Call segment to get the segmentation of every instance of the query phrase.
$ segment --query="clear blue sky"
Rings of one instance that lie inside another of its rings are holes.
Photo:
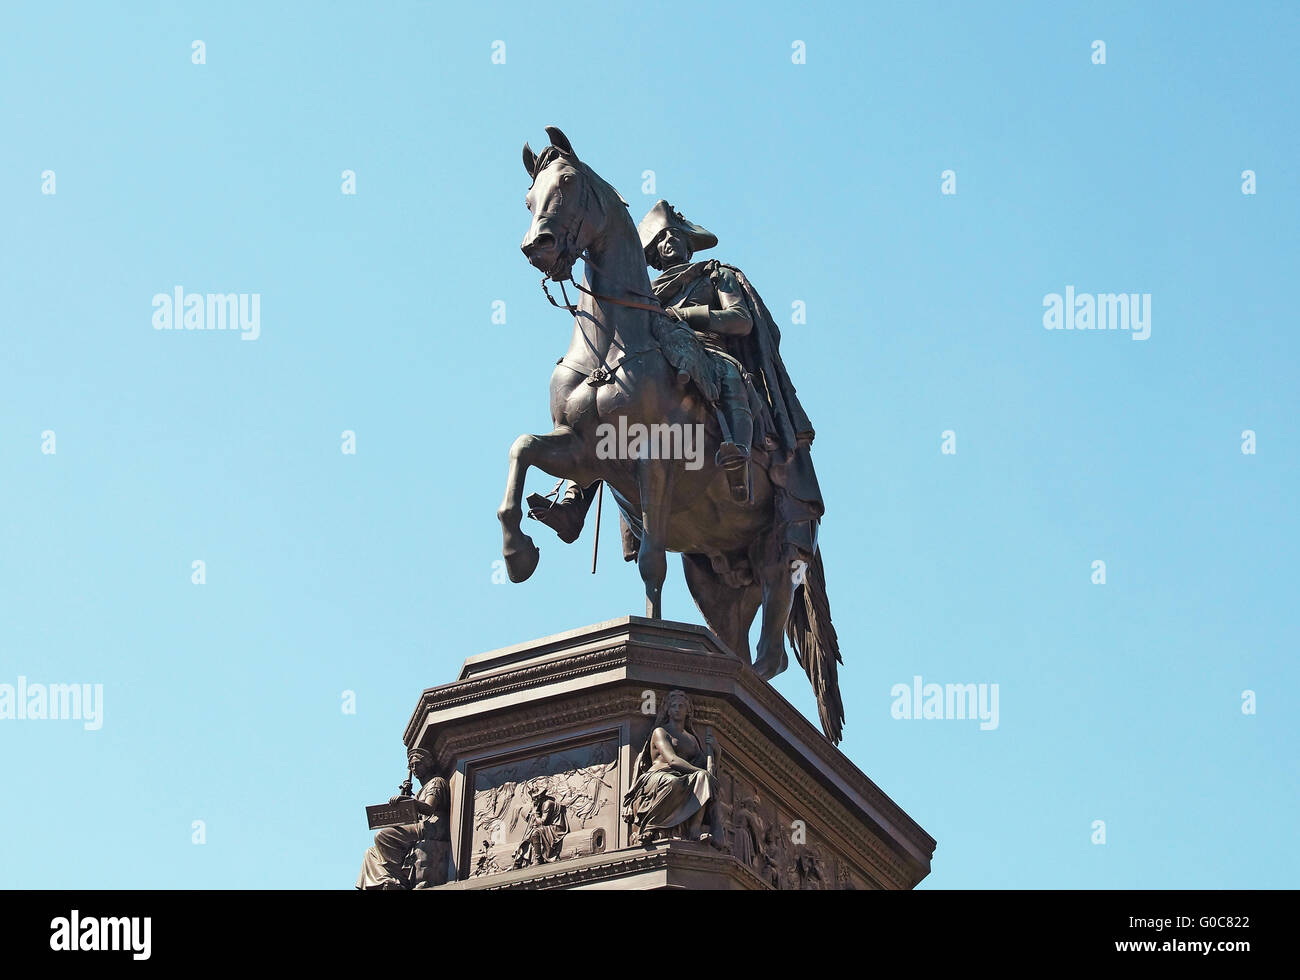
[[[0,886],[350,887],[369,839],[361,807],[389,796],[403,775],[402,730],[422,688],[451,680],[470,654],[643,609],[640,578],[617,558],[615,512],[606,507],[601,574],[589,576],[590,534],[568,549],[541,532],[542,566],[526,586],[492,585],[507,448],[519,432],[549,430],[547,379],[570,334],[517,249],[526,227],[520,145],[556,123],[639,216],[661,195],[721,236],[716,255],[743,268],[784,324],[784,356],[818,432],[814,456],[829,509],[822,533],[832,605],[845,656],[846,753],[940,842],[928,887],[1278,887],[1298,884],[1296,247],[1300,14],[1293,4],[757,4],[603,3],[7,5],[0,17],[0,299],[0,681],[103,683],[104,726],[92,733],[76,722],[0,721]],[[261,294],[261,338],[153,330],[151,298],[174,288]],[[1044,331],[1042,297],[1065,289],[1153,294],[1152,336]],[[891,719],[890,687],[912,679],[1000,684],[1000,725]],[[674,558],[666,614],[699,622]],[[794,668],[776,686],[808,713],[806,679]],[[787,324],[794,300],[807,302],[807,324]],[[357,195],[340,194],[342,170],[357,172]],[[943,170],[956,171],[958,194],[940,195]],[[1257,455],[1240,452],[1243,429],[1257,431]],[[190,584],[193,560],[207,562],[207,585]],[[1090,844],[1093,820],[1107,821],[1107,844]],[[1242,715],[1243,690],[1257,692],[1258,715]],[[1240,193],[1244,169],[1257,172],[1258,194]],[[1107,562],[1107,585],[1090,583],[1093,560]],[[342,430],[356,431],[357,455],[340,452]],[[792,41],[806,41],[807,64],[791,64]],[[957,455],[939,452],[946,429],[957,432]],[[57,194],[41,194],[42,171],[55,170]],[[491,64],[492,41],[506,41],[506,64]],[[42,431],[56,432],[57,454],[41,453]]]

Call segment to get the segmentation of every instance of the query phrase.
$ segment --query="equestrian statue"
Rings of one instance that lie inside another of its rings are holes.
[[[815,434],[780,358],[780,332],[762,300],[739,269],[712,259],[696,262],[695,255],[717,244],[718,238],[662,200],[636,226],[620,194],[579,157],[559,128],[545,128],[551,144],[536,155],[525,142],[522,160],[532,182],[525,199],[532,218],[521,247],[552,302],[573,315],[572,343],[552,372],[550,385],[551,433],[521,435],[511,447],[506,494],[498,511],[507,573],[513,583],[528,580],[539,562],[539,549],[522,529],[525,475],[534,466],[570,485],[555,504],[534,493],[528,515],[551,527],[566,543],[576,540],[598,487],[607,485],[621,515],[625,557],[635,561],[645,587],[648,617],[661,618],[667,551],[681,553],[687,586],[710,629],[736,654],[750,661],[749,628],[761,607],[762,616],[753,669],[767,681],[787,669],[786,636],[814,688],[823,732],[835,744],[841,740],[844,715],[838,685],[839,649],[830,614],[817,532],[824,507],[809,451]],[[627,452],[608,452],[610,432],[702,432],[704,462],[647,450],[645,439]],[[573,266],[582,258],[585,284],[573,279]],[[558,284],[564,303],[553,298],[546,282]],[[577,290],[576,302],[569,302],[566,281]],[[660,271],[652,283],[646,265]]]

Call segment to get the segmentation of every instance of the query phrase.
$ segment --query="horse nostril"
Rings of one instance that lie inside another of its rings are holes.
[[[548,232],[541,232],[533,238],[531,242],[524,244],[521,248],[526,256],[531,255],[537,251],[551,246],[554,242],[554,236]]]

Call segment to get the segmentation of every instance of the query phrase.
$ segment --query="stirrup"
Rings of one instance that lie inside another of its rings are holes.
[[[751,503],[751,493],[749,467],[750,453],[749,448],[732,442],[722,442],[714,460],[725,472],[732,499],[737,503],[746,504]]]

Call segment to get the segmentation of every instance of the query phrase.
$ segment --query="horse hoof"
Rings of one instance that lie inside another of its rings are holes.
[[[779,655],[765,654],[754,661],[753,668],[762,679],[769,681],[784,671],[788,665],[788,659],[783,649]]]
[[[540,552],[529,537],[523,536],[524,543],[520,548],[504,552],[503,556],[506,566],[508,577],[512,583],[521,583],[531,577],[539,562]]]

